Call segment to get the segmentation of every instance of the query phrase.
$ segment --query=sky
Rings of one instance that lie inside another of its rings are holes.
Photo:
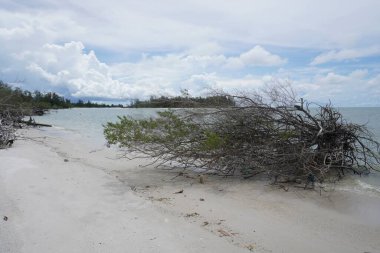
[[[106,1],[84,0],[0,0],[0,80],[30,90],[53,91],[70,98],[79,99],[122,101],[129,99],[146,99],[153,95],[176,96],[185,88],[194,96],[207,95],[212,90],[223,90],[227,92],[238,92],[261,89],[266,86],[278,83],[291,85],[300,97],[321,104],[330,102],[337,106],[380,106],[380,0],[374,0],[199,0],[110,0]]]

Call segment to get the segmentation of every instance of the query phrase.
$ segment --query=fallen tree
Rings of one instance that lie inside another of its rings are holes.
[[[20,119],[20,115],[18,111],[10,109],[10,105],[5,106],[0,104],[0,149],[8,147],[12,145],[15,139],[16,125],[18,120]]]
[[[301,181],[307,183],[334,181],[340,179],[347,173],[362,174],[378,169],[379,161],[378,155],[379,145],[365,126],[347,122],[339,112],[330,105],[320,106],[304,102],[298,103],[294,92],[289,87],[277,86],[268,89],[264,92],[244,95],[217,94],[227,96],[235,101],[237,106],[204,110],[171,110],[158,113],[158,117],[154,119],[136,120],[126,117],[119,117],[119,122],[106,124],[104,131],[105,136],[109,143],[125,147],[130,154],[141,154],[155,158],[156,165],[179,165],[187,168],[196,167],[226,175],[238,174],[248,178],[262,173],[277,182],[288,182]]]
[[[25,126],[51,126],[37,123],[31,118],[27,121],[22,120],[25,116],[36,115],[40,115],[44,113],[43,109],[38,109],[34,106],[33,99],[30,92],[19,89],[13,89],[8,85],[0,81],[0,149],[10,147],[16,139],[16,135],[15,134],[16,130]]]
[[[15,139],[15,133],[17,126],[17,121],[21,120],[24,113],[22,109],[21,103],[15,103],[14,98],[15,94],[9,86],[0,80],[0,149],[8,147],[12,145]]]
[[[28,121],[22,119],[26,116],[30,114],[30,110],[16,109],[10,105],[5,106],[0,104],[0,149],[6,148],[12,146],[12,145],[16,139],[16,130],[21,128],[33,126],[31,127],[51,127],[51,125],[47,124],[36,123],[34,119],[30,116]]]

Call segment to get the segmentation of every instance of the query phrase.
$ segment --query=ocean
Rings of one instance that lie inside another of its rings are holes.
[[[35,116],[36,122],[50,124],[56,129],[64,130],[73,133],[80,135],[80,137],[84,138],[95,145],[104,145],[106,141],[103,134],[103,126],[108,122],[116,122],[118,116],[130,116],[136,119],[141,119],[149,117],[153,117],[157,115],[158,109],[148,108],[134,109],[136,108],[75,108],[71,109],[50,110],[47,114],[41,116]]]
[[[46,132],[51,135],[75,135],[94,145],[94,148],[100,148],[107,144],[103,134],[103,126],[108,122],[115,122],[118,116],[130,116],[137,119],[147,118],[156,116],[158,111],[166,109],[142,108],[74,108],[70,109],[52,110],[48,113],[42,116],[35,116],[36,122],[54,125],[52,129]],[[380,108],[376,107],[358,107],[354,108],[338,108],[347,122],[351,122],[359,124],[365,124],[369,130],[373,133],[375,139],[380,141]],[[373,173],[369,176],[356,177],[346,183],[350,185],[343,185],[343,190],[346,188],[352,190],[362,191],[375,193],[376,195],[380,194],[380,173]]]

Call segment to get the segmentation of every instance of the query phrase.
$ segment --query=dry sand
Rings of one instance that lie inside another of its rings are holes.
[[[150,162],[146,160],[134,160],[118,159],[115,149],[100,148],[96,150],[73,135],[50,134],[52,130],[35,129],[23,133],[23,139],[16,142],[13,148],[0,151],[0,252],[48,253],[53,252],[112,252],[271,252],[298,253],[311,252],[380,253],[380,194],[371,192],[364,193],[339,190],[322,193],[297,189],[284,190],[271,186],[264,182],[211,176],[205,176],[204,184],[200,184],[199,175],[139,166]]]

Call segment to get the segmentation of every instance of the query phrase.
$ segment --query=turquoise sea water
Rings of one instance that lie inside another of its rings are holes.
[[[35,117],[36,121],[40,123],[52,124],[55,130],[64,130],[80,136],[96,146],[100,147],[105,145],[106,141],[103,135],[103,125],[110,121],[113,122],[117,120],[117,116],[125,115],[133,117],[137,119],[152,117],[157,115],[157,109],[145,108],[133,109],[135,108],[73,108],[75,109],[53,110],[43,116]],[[380,141],[380,108],[374,107],[369,108],[337,108],[348,122],[351,122],[361,124],[365,124],[370,131],[374,134],[374,138]],[[377,191],[380,195],[380,173],[375,173],[368,177],[364,176],[355,182],[359,184],[359,188],[367,188],[372,191]],[[55,131],[55,134],[59,134],[61,131]]]

